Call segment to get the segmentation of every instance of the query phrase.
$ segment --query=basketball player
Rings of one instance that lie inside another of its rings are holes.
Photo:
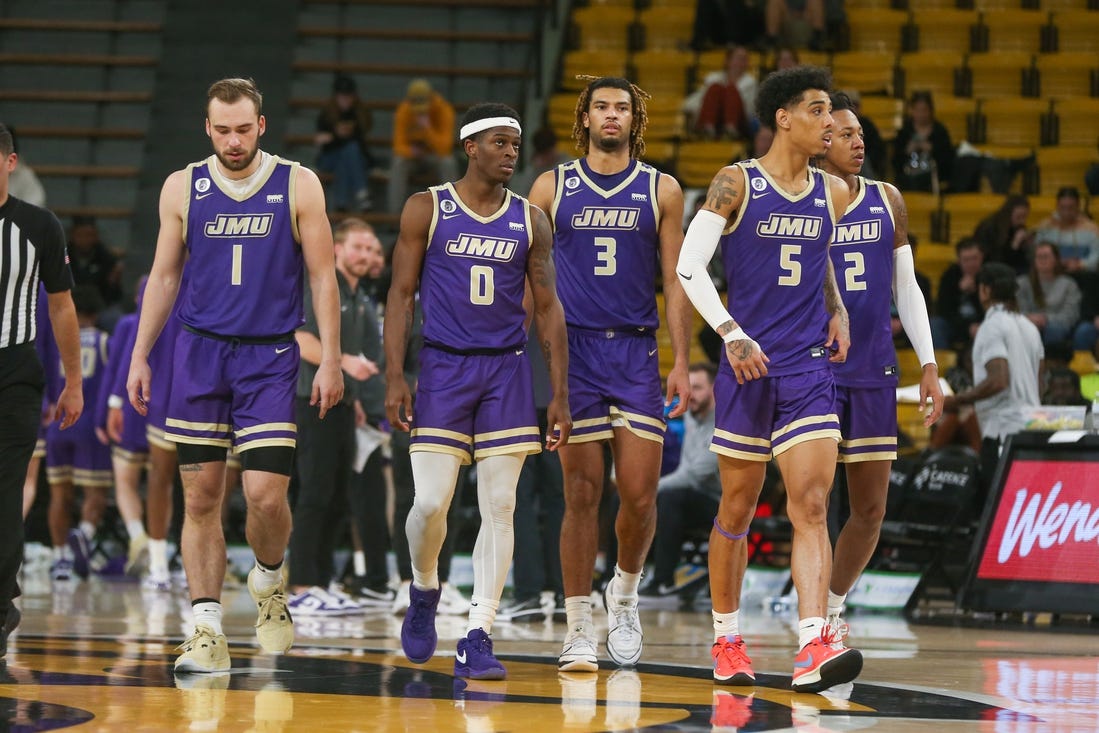
[[[704,204],[689,226],[678,268],[679,277],[696,308],[724,341],[726,355],[715,383],[716,427],[711,450],[718,452],[723,494],[710,538],[709,565],[715,636],[712,652],[715,682],[750,685],[755,679],[739,628],[740,591],[747,560],[745,540],[764,481],[766,464],[773,456],[786,485],[788,514],[793,526],[792,573],[799,600],[799,651],[794,662],[793,689],[800,692],[818,691],[853,679],[862,668],[861,654],[842,645],[842,633],[826,624],[825,612],[832,557],[825,517],[840,441],[834,381],[828,361],[843,362],[849,345],[847,318],[831,269],[827,250],[835,225],[848,205],[848,191],[842,180],[809,167],[809,158],[825,153],[832,137],[828,71],[801,65],[771,74],[760,86],[757,103],[760,122],[775,132],[773,145],[764,156],[723,168],[714,178]],[[729,310],[723,304],[705,269],[720,240],[729,286]]]
[[[137,572],[148,551],[148,540],[143,519],[143,508],[139,490],[142,471],[148,460],[148,442],[146,434],[146,418],[138,414],[124,398],[131,354],[140,314],[141,301],[148,276],[141,276],[137,286],[137,312],[123,316],[117,322],[108,342],[108,374],[97,400],[96,421],[97,433],[102,430],[101,440],[106,438],[110,445],[117,508],[126,526],[129,539],[125,571],[129,573]]]
[[[473,106],[464,116],[459,136],[469,161],[464,178],[413,195],[405,205],[393,261],[393,275],[384,322],[388,418],[395,428],[407,431],[412,424],[410,452],[415,488],[414,504],[406,523],[413,570],[409,607],[402,626],[401,645],[408,659],[419,664],[431,659],[437,644],[435,616],[440,596],[438,556],[446,534],[446,518],[460,466],[476,459],[481,526],[474,548],[474,585],[466,636],[458,642],[454,676],[478,679],[504,679],[507,671],[495,657],[489,637],[512,558],[514,501],[518,480],[526,455],[541,450],[530,366],[526,352],[524,289],[530,287],[534,315],[554,394],[547,409],[546,449],[554,450],[568,439],[571,423],[567,399],[567,347],[563,311],[556,295],[551,236],[544,213],[504,187],[515,170],[522,133],[517,115],[509,106],[489,103]],[[415,412],[402,367],[418,289],[423,313],[423,346]]]
[[[896,388],[898,380],[890,317],[891,298],[895,298],[900,319],[923,367],[920,383],[921,406],[933,400],[923,423],[929,427],[941,416],[943,402],[926,304],[916,281],[913,256],[907,237],[907,209],[900,193],[893,184],[868,180],[859,175],[865,155],[862,127],[846,94],[832,93],[833,142],[819,163],[821,169],[842,178],[847,184],[851,201],[835,234],[830,256],[842,298],[850,315],[856,347],[845,362],[831,364],[837,387],[837,408],[842,434],[838,459],[845,464],[851,513],[835,545],[827,610],[829,620],[839,626],[846,595],[868,563],[876,547],[885,511],[892,463],[897,458]]]
[[[643,639],[637,609],[639,580],[655,532],[656,496],[665,428],[664,408],[676,394],[680,400],[669,415],[677,416],[686,410],[689,398],[687,369],[692,313],[674,272],[682,241],[683,196],[678,181],[637,160],[644,154],[645,93],[623,78],[606,77],[592,80],[579,96],[573,134],[584,156],[540,175],[531,189],[531,202],[550,213],[561,300],[567,316],[570,359],[569,394],[575,429],[562,453],[565,505],[560,547],[568,629],[559,661],[561,671],[597,671],[597,642],[594,631],[590,594],[598,542],[598,511],[604,476],[603,441],[611,440],[620,505],[616,522],[618,553],[614,576],[604,590],[608,619],[607,651],[618,665],[634,665],[640,658]],[[663,276],[667,320],[675,357],[663,400],[655,332],[660,322],[655,298],[658,265]]]
[[[186,506],[181,544],[196,626],[174,665],[178,672],[226,671],[230,665],[226,638],[222,632],[220,594],[226,562],[221,510],[225,484],[226,450],[233,445],[241,455],[248,512],[246,532],[257,561],[248,578],[248,588],[258,607],[257,636],[265,652],[285,652],[293,643],[293,623],[286,606],[285,583],[281,569],[290,531],[290,512],[286,497],[295,446],[294,399],[299,355],[293,332],[303,321],[302,294],[303,261],[311,284],[323,353],[311,396],[323,416],[342,396],[343,384],[339,369],[339,316],[331,238],[320,181],[312,171],[259,150],[259,138],[265,130],[261,94],[250,79],[222,79],[208,88],[206,128],[215,155],[170,174],[163,187],[160,204],[161,228],[134,349],[127,387],[130,401],[141,415],[147,413],[156,376],[149,368],[149,354],[176,301],[186,252],[189,276],[178,314],[183,329],[176,339],[165,438],[176,443]]]

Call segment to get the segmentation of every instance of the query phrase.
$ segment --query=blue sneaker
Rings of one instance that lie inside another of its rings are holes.
[[[506,670],[493,654],[493,646],[492,641],[486,632],[480,628],[469,631],[467,636],[458,641],[454,670],[454,676],[459,677],[480,680],[502,680],[506,678]]]
[[[90,572],[90,567],[89,562],[91,553],[91,549],[87,538],[79,528],[72,528],[67,535],[67,544],[71,548],[73,555],[72,565],[76,575],[83,579],[88,579]]]
[[[442,589],[421,590],[410,584],[410,605],[402,623],[401,636],[402,648],[407,658],[414,663],[420,664],[429,660],[433,655],[437,645],[437,634],[435,626],[435,617]]]

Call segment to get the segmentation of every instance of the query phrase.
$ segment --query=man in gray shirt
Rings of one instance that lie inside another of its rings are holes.
[[[682,578],[678,584],[675,575],[685,534],[693,528],[709,528],[717,511],[721,495],[717,455],[709,449],[715,427],[713,386],[717,369],[711,363],[694,363],[689,368],[690,399],[688,412],[684,414],[685,431],[679,463],[675,470],[659,478],[657,498],[657,525],[653,548],[655,568],[651,582],[640,593],[645,596],[658,597],[678,593],[693,581],[705,579],[705,571],[696,578]]]
[[[1044,351],[1039,330],[1027,318],[1018,312],[1016,300],[1017,284],[1014,269],[1001,263],[985,263],[977,275],[978,294],[986,316],[977,331],[972,349],[973,387],[946,400],[948,408],[964,404],[974,404],[982,437],[981,459],[983,483],[987,490],[997,464],[1001,446],[1008,436],[1024,429],[1028,409],[1040,405],[1040,389],[1041,373],[1044,366]]]

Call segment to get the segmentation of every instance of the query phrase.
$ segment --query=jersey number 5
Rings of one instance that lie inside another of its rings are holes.
[[[797,261],[796,256],[801,254],[802,249],[801,245],[791,244],[783,244],[780,248],[780,268],[786,273],[779,276],[777,281],[778,285],[792,287],[797,286],[801,283],[802,275],[801,263]]]

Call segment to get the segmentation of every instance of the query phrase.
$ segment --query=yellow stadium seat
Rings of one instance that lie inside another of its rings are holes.
[[[833,83],[836,88],[848,88],[855,89],[864,94],[884,93],[893,94],[895,58],[894,54],[869,51],[852,51],[833,54],[831,62],[833,75]]]
[[[639,16],[639,21],[643,30],[646,49],[676,49],[682,47],[691,40],[694,20],[694,7],[654,6],[642,11]]]
[[[976,10],[964,10],[955,8],[929,9],[921,7],[913,15],[913,22],[918,30],[918,51],[946,51],[956,53],[968,53],[971,49],[971,37],[974,30],[979,24],[979,16]]]
[[[1043,97],[1058,99],[1077,96],[1081,97],[1094,96],[1099,97],[1099,60],[1093,52],[1063,52],[1043,54],[1036,57],[1036,66],[1039,72],[1040,90]]]
[[[689,141],[681,144],[678,151],[676,169],[679,180],[685,187],[700,188],[708,188],[719,168],[746,157],[746,143],[726,141]]]
[[[568,90],[579,90],[585,87],[589,81],[582,79],[577,79],[576,75],[607,76],[625,76],[626,54],[618,51],[592,50],[567,51],[564,56],[561,84],[562,88]]]
[[[645,139],[646,148],[643,159],[657,167],[663,169],[674,164],[676,156],[676,142],[669,140],[651,139],[647,133]]]
[[[1042,10],[1058,12],[1068,10],[1087,10],[1089,5],[1089,0],[1040,0],[1039,6]]]
[[[909,16],[906,11],[890,9],[868,9],[848,14],[850,41],[850,51],[871,51],[896,54],[901,48],[902,27],[908,23]]]
[[[935,355],[936,361],[940,374],[945,374],[946,370],[954,367],[957,363],[957,352],[950,349],[935,349]]]
[[[646,107],[647,113],[647,124],[645,134],[645,140],[670,140],[682,136],[683,114],[681,108],[681,99],[674,96],[664,96],[662,97],[654,97],[647,101]]]
[[[938,210],[940,206],[939,197],[932,193],[911,191],[903,194],[908,215],[908,231],[918,238],[918,253],[923,252],[924,245],[928,245],[932,240],[932,213]]]
[[[1037,147],[1043,142],[1042,137],[1043,118],[1049,113],[1050,106],[1047,100],[1016,97],[996,97],[980,101],[980,112],[984,133],[983,144],[998,146],[1019,146],[1031,148]]]
[[[937,291],[937,287],[942,275],[950,265],[956,261],[956,254],[953,246],[945,243],[932,243],[930,244],[920,244],[917,249],[916,256],[916,268],[931,280],[933,289]],[[932,295],[937,295],[936,291]]]
[[[996,11],[1011,10],[1015,10],[1020,8],[1021,4],[1020,0],[973,0],[973,4],[975,9],[986,12],[992,10]]]
[[[859,106],[859,114],[868,118],[877,126],[883,138],[888,141],[894,139],[896,133],[900,126],[903,115],[903,101],[892,97],[880,96],[862,96]]]
[[[1057,140],[1060,145],[1090,146],[1095,147],[1097,135],[1097,127],[1096,122],[1099,118],[1099,99],[1075,97],[1055,100],[1054,111],[1056,120]]]
[[[1064,51],[1099,53],[1099,12],[1091,10],[1067,10],[1054,13],[1053,18],[1053,24],[1057,31],[1057,50]]]
[[[593,5],[572,10],[571,20],[574,31],[577,35],[579,49],[625,52],[628,46],[630,25],[634,22],[636,14],[633,8],[602,5]]]
[[[1086,376],[1094,373],[1099,370],[1099,365],[1097,365],[1096,360],[1092,352],[1085,350],[1076,350],[1073,358],[1069,365],[1070,368],[1080,376]]]
[[[1048,14],[1038,10],[1024,10],[1017,7],[1011,9],[1003,8],[982,14],[982,32],[986,34],[987,44],[986,50],[993,53],[1006,52],[1015,52],[1038,53],[1041,49],[1042,29],[1048,18]]]
[[[971,236],[978,223],[990,214],[996,211],[1004,201],[1004,195],[988,193],[958,193],[948,195],[943,197],[943,210],[949,217],[949,229],[948,242],[954,243],[965,237]]]
[[[680,104],[687,93],[688,69],[694,61],[693,56],[690,52],[663,49],[642,51],[632,54],[629,65],[634,71],[633,81],[656,99],[668,99]]]
[[[1045,195],[1055,195],[1060,188],[1067,186],[1082,187],[1084,173],[1091,164],[1099,161],[1099,155],[1094,144],[1088,147],[1064,146],[1041,148],[1036,152],[1039,175],[1039,191]]]
[[[999,52],[995,53],[971,54],[967,57],[966,66],[969,78],[969,96],[981,99],[1003,96],[1019,96],[1026,93],[1024,73],[1033,66],[1033,55],[1026,52]]]
[[[1034,229],[1039,223],[1055,211],[1056,201],[1055,196],[1051,195],[1028,195],[1028,200],[1030,207],[1026,224],[1028,228]]]
[[[902,53],[899,58],[902,86],[897,90],[898,96],[909,97],[914,90],[926,90],[932,92],[936,100],[955,95],[958,72],[965,66],[963,54],[941,51]]]
[[[915,403],[897,403],[897,409],[898,431],[908,437],[912,443],[911,449],[907,451],[898,448],[898,454],[906,454],[917,455],[928,447],[930,440],[930,429],[924,426],[925,413],[919,411],[919,405]]]
[[[955,146],[963,140],[969,139],[970,119],[976,115],[976,101],[968,98],[938,95],[934,97],[935,116],[947,129]]]
[[[893,7],[892,0],[847,0],[845,5],[848,11],[860,11],[868,9],[889,9]]]

